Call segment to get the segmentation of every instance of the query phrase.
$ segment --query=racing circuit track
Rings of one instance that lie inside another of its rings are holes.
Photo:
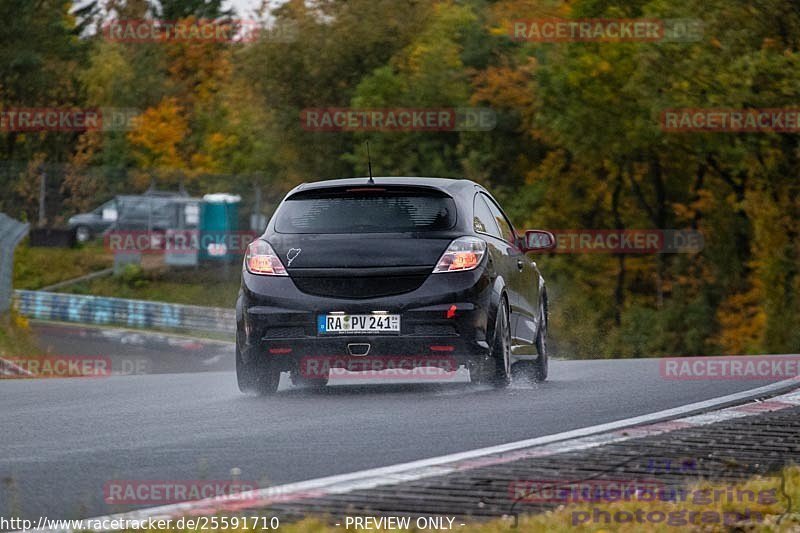
[[[265,398],[241,395],[235,385],[232,344],[157,335],[37,323],[39,338],[56,353],[76,355],[106,355],[115,360],[136,360],[147,373],[96,378],[9,380],[0,381],[0,428],[0,513],[26,517],[77,518],[103,515],[135,508],[107,505],[103,498],[103,485],[112,480],[143,480],[230,479],[232,469],[241,468],[241,478],[264,486],[346,473],[557,433],[659,411],[762,386],[767,381],[670,381],[660,377],[658,360],[551,361],[550,381],[537,385],[515,385],[501,392],[466,384],[466,373],[459,376],[461,383],[400,384],[390,378],[382,385],[363,384],[333,386],[320,391],[293,387],[284,376],[279,394]]]

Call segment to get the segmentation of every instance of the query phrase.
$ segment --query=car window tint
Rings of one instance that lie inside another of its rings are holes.
[[[502,234],[501,238],[510,243],[515,243],[515,234],[510,224],[498,206],[489,198],[485,197],[486,202],[488,205],[494,219]]]
[[[149,216],[150,212],[150,207],[149,203],[145,202],[130,202],[124,205],[124,214],[129,217],[133,217],[140,218]]]
[[[395,194],[388,192],[382,194],[354,195],[339,195],[327,197],[288,199],[277,213],[276,230],[281,233],[299,234],[306,233],[381,233],[417,231],[432,231],[449,229],[455,224],[456,216],[455,202],[450,197],[416,195],[412,194]]]
[[[158,201],[152,202],[152,211],[155,216],[166,217],[172,216],[172,215],[176,209],[174,203],[170,202]]]
[[[492,213],[482,195],[479,194],[475,196],[474,205],[474,228],[476,232],[485,233],[499,238],[503,238],[496,224]]]

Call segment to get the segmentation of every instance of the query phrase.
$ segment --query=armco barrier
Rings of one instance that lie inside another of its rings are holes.
[[[8,310],[11,303],[13,272],[13,264],[14,250],[27,233],[29,229],[29,225],[17,221],[9,217],[4,214],[0,213],[0,314]]]
[[[159,302],[82,295],[64,294],[40,291],[18,290],[14,292],[15,307],[21,315],[33,319],[60,321],[99,325],[112,325],[133,328],[159,328],[192,332],[208,332],[230,334],[235,333],[235,311],[231,309],[183,305]]]

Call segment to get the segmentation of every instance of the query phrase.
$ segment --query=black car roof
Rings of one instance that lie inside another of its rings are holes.
[[[474,190],[476,186],[483,190],[478,184],[470,180],[463,179],[428,177],[374,177],[374,185],[415,186],[431,187],[448,193],[452,195],[462,192],[466,189]],[[348,178],[325,180],[301,184],[290,191],[287,197],[298,192],[337,187],[360,186],[370,186],[369,177]]]

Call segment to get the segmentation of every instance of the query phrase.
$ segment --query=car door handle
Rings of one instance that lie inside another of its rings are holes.
[[[517,262],[518,269],[521,271],[524,267],[524,262],[520,259],[518,259]]]

